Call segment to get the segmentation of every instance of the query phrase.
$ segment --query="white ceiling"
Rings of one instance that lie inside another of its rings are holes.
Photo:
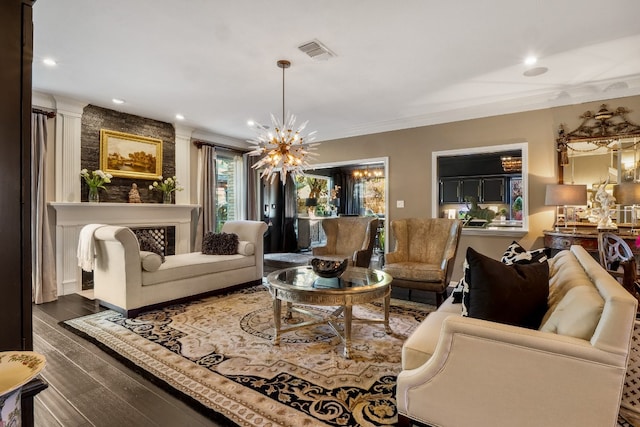
[[[282,72],[276,65],[277,59],[289,59],[293,66],[286,71],[286,108],[310,123],[308,129],[318,131],[318,141],[444,122],[640,94],[640,0],[537,0],[533,1],[489,0],[430,1],[426,0],[321,0],[253,0],[38,0],[34,7],[34,43],[33,90],[176,124],[176,112],[187,117],[181,124],[204,132],[244,139],[254,136],[246,123],[249,118],[269,125],[270,112],[282,115]],[[316,38],[338,55],[327,61],[313,61],[296,47]],[[540,57],[535,67],[548,67],[548,73],[525,78],[523,59],[532,53]],[[55,68],[48,68],[40,62],[47,56],[59,62]],[[121,107],[111,103],[113,97],[127,100]]]

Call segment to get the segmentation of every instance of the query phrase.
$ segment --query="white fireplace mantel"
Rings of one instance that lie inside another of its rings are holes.
[[[49,204],[55,209],[56,241],[56,264],[58,288],[58,296],[81,291],[81,271],[78,266],[76,254],[79,235],[80,231],[85,225],[93,223],[142,227],[147,226],[175,226],[175,253],[189,253],[191,249],[191,233],[197,220],[197,209],[199,205],[141,203],[137,204],[121,203],[93,203],[53,202]]]

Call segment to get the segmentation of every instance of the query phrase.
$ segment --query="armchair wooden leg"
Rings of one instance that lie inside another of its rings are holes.
[[[412,421],[404,415],[398,414],[398,422],[397,426],[400,427],[411,427],[412,425]]]
[[[442,303],[443,303],[447,296],[446,291],[446,290],[442,292],[436,292],[436,304],[438,308]]]

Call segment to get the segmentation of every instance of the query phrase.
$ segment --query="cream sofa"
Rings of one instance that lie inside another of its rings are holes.
[[[142,311],[172,302],[177,302],[234,286],[261,282],[263,274],[263,235],[267,228],[266,223],[259,221],[227,221],[220,231],[237,234],[240,242],[239,251],[244,252],[231,255],[206,255],[198,252],[166,256],[165,262],[147,271],[143,267],[146,254],[140,252],[138,240],[133,232],[126,227],[108,225],[97,228],[93,233],[96,256],[94,272],[94,295],[100,304],[118,311],[130,317]]]
[[[450,298],[424,320],[404,344],[402,352],[403,369],[397,380],[397,404],[401,425],[408,425],[407,417],[432,426],[455,427],[492,427],[511,426],[526,427],[615,426],[620,404],[636,310],[637,301],[580,246],[574,246],[549,260],[549,307],[539,331],[461,316],[461,304],[453,304]]]

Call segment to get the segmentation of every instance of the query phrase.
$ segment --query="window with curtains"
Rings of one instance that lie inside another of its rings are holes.
[[[240,213],[242,210],[240,196],[242,194],[240,177],[242,165],[241,157],[230,152],[222,152],[218,151],[216,162],[216,173],[217,181],[215,198],[216,208],[216,231],[220,231],[223,225],[226,221],[240,219]]]

